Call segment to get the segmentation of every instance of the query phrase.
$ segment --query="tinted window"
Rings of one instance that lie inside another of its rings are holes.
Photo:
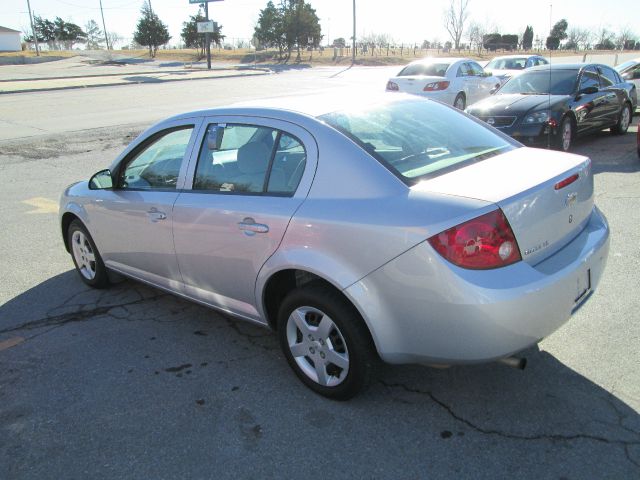
[[[296,189],[304,170],[306,155],[304,148],[296,138],[272,128],[248,125],[228,124],[223,127],[213,124],[208,127],[200,152],[192,189],[219,192],[292,194]],[[216,129],[222,137],[218,150],[207,140],[214,137]]]
[[[128,160],[120,175],[119,184],[120,188],[143,189],[176,189],[180,169],[194,126],[189,126],[160,133],[154,136],[152,142],[144,147]]]
[[[509,141],[494,133],[486,127],[448,107],[435,102],[420,100],[405,100],[372,106],[366,110],[336,112],[319,117],[353,140],[395,174],[409,183],[414,183],[420,177],[424,178],[438,175],[472,162],[481,160],[515,148]]]
[[[527,60],[526,56],[521,58],[498,58],[491,61],[486,67],[488,70],[493,69],[524,69],[527,64]]]
[[[543,65],[547,65],[548,63],[544,58],[538,57],[534,59],[535,63],[533,64],[536,66]]]
[[[580,83],[580,91],[588,87],[594,87],[599,88],[600,84],[599,77],[597,73],[592,67],[587,67],[582,73]]]
[[[618,78],[617,73],[612,69],[608,67],[602,66],[604,67],[599,67],[601,84],[604,87],[611,86],[616,84],[621,83]]]
[[[450,65],[449,63],[418,63],[414,64],[411,64],[405,67],[397,76],[434,76],[445,77],[446,72]]]
[[[577,71],[573,70],[546,70],[533,71],[527,70],[514,77],[501,88],[499,92],[501,94],[513,93],[532,94],[540,94],[567,95],[572,94],[575,88]]]

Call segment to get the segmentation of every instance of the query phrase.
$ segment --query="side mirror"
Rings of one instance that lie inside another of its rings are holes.
[[[105,169],[96,173],[90,178],[89,183],[89,189],[93,190],[112,189],[114,184],[111,172],[109,169]]]
[[[581,89],[579,92],[580,95],[584,94],[588,95],[597,93],[599,91],[598,87],[592,86],[588,86],[588,87]]]
[[[211,151],[216,151],[220,149],[225,128],[225,126],[221,125],[217,125],[207,131],[207,148]]]
[[[489,92],[490,95],[493,95],[499,90],[500,86],[496,85],[498,86],[493,87]]]

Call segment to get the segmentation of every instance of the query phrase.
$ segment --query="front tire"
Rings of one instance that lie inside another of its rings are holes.
[[[621,135],[626,133],[631,122],[631,109],[629,105],[625,103],[620,113],[617,124],[610,129],[613,134]]]
[[[356,309],[340,293],[325,285],[317,284],[302,287],[289,293],[280,307],[278,317],[278,336],[282,350],[290,366],[301,381],[316,393],[335,400],[347,400],[363,390],[369,382],[377,356],[368,330]]]
[[[564,117],[561,122],[559,130],[556,139],[556,149],[564,152],[568,152],[572,146],[574,134],[573,122],[570,117]]]
[[[73,261],[77,272],[84,283],[94,288],[106,288],[110,283],[107,270],[96,246],[85,226],[78,220],[73,220],[70,225],[67,233],[68,243]]]
[[[464,94],[463,93],[459,93],[455,98],[453,106],[458,109],[463,111],[466,107],[466,98]]]

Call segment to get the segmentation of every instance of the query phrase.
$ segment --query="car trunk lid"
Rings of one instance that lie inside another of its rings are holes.
[[[531,264],[538,263],[559,250],[579,234],[588,222],[593,206],[593,179],[590,159],[581,156],[530,148],[518,148],[508,152],[456,170],[437,177],[419,182],[413,189],[490,201],[502,209],[509,222],[517,240],[523,260]]]
[[[437,82],[443,82],[447,80],[445,77],[433,76],[399,76],[389,79],[398,86],[399,91],[414,94],[422,93],[426,84]]]

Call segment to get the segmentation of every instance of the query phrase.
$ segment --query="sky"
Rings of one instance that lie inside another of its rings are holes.
[[[637,0],[617,0],[613,2],[598,0],[557,0],[553,2],[533,0],[469,0],[469,20],[482,24],[489,30],[496,28],[499,33],[522,34],[527,24],[533,25],[534,33],[542,38],[548,34],[550,23],[566,17],[570,26],[578,26],[596,31],[603,26],[615,31],[627,26],[640,37],[640,5]],[[356,0],[357,37],[369,34],[385,34],[398,43],[421,44],[423,40],[446,42],[450,38],[443,26],[443,12],[449,0]],[[251,39],[261,9],[266,6],[267,0],[224,0],[209,3],[210,18],[222,25],[222,32],[230,43]],[[41,17],[52,19],[57,16],[83,27],[88,20],[95,19],[101,27],[99,0],[30,0],[32,11]],[[352,28],[352,0],[307,0],[315,9],[321,23],[325,43],[339,37],[350,39]],[[143,0],[102,0],[107,30],[116,32],[128,42],[132,37]],[[197,12],[199,6],[189,4],[189,0],[151,0],[152,8],[169,28],[173,44],[179,42],[182,23]],[[0,0],[0,26],[22,31],[30,31],[27,0]]]

